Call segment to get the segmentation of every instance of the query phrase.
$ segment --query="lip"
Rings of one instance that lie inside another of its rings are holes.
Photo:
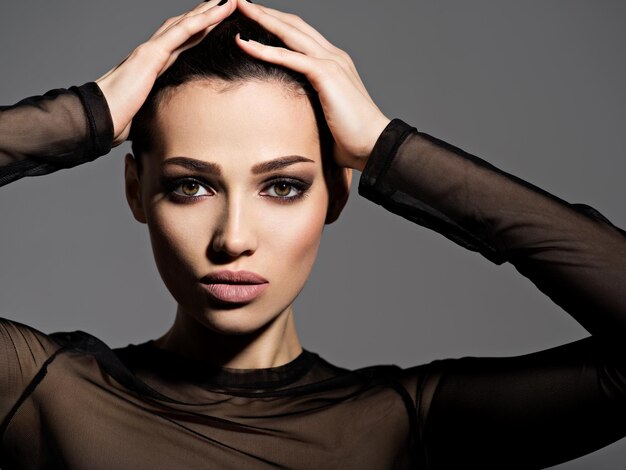
[[[207,293],[216,301],[224,303],[240,303],[249,302],[253,300],[257,297],[268,287],[269,283],[265,278],[255,273],[248,271],[233,271],[223,270],[206,275],[201,280],[202,286]]]
[[[206,284],[259,284],[268,283],[267,279],[253,272],[244,270],[237,271],[223,270],[210,273],[203,277],[201,281]]]

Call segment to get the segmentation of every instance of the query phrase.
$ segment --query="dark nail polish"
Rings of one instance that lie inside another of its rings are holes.
[[[217,6],[221,6],[227,3],[229,1],[227,0],[221,0],[218,4]]]
[[[240,39],[247,42],[248,40],[249,42],[249,38],[247,36],[240,32],[239,35],[240,35]]]

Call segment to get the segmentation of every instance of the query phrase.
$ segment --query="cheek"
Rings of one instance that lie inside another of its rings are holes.
[[[326,212],[324,205],[312,203],[302,204],[298,207],[294,207],[266,219],[267,225],[267,235],[264,242],[273,248],[272,249],[277,259],[281,258],[292,266],[299,266],[312,257],[314,258],[321,238]]]
[[[207,211],[198,210],[191,205],[184,207],[164,203],[152,207],[148,212],[147,217],[152,247],[156,262],[160,272],[165,277],[174,272],[179,276],[182,271],[194,270],[206,258],[206,248],[208,244],[210,228],[214,223],[211,219],[211,214]]]
[[[266,273],[271,277],[267,277],[277,286],[280,285],[284,304],[292,302],[304,286],[315,262],[324,227],[326,215],[327,199],[323,194],[322,197],[311,197],[307,200],[275,216],[273,223],[268,225],[268,236],[264,237],[266,241],[266,247],[270,247],[263,256],[266,266]]]

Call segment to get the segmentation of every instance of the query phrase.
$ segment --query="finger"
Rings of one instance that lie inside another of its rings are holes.
[[[272,8],[257,4],[254,4],[251,8],[247,8],[250,4],[243,0],[244,7],[240,9],[244,12],[251,12],[252,8],[256,7],[262,11],[282,20],[286,23],[291,25],[304,32],[317,41],[320,45],[329,50],[339,49],[326,39],[323,35],[297,15],[280,11]]]
[[[166,53],[170,53],[186,43],[191,38],[196,34],[200,33],[204,36],[233,11],[234,7],[230,1],[228,5],[215,6],[199,13],[187,16],[171,26],[158,36],[149,41],[150,45]]]
[[[272,15],[277,17],[300,30],[305,32],[314,39],[321,45],[332,53],[342,58],[351,70],[355,77],[364,89],[364,85],[362,82],[352,59],[348,53],[336,46],[329,41],[318,31],[306,22],[300,17],[294,14],[287,13],[260,5],[257,5],[262,9]]]
[[[300,52],[281,47],[268,46],[252,40],[243,40],[238,32],[236,36],[236,40],[240,47],[246,52],[256,58],[279,65],[283,66],[306,75],[313,86],[319,91],[316,85],[319,81],[319,75],[321,71],[323,62],[330,62],[330,60],[309,56]]]
[[[205,1],[199,4],[193,9],[181,15],[168,19],[150,39],[153,39],[159,36],[186,19],[193,16],[205,14],[210,10],[216,7],[222,7],[226,5],[222,3],[222,0],[212,0],[208,2]],[[236,2],[227,0],[228,2],[227,6],[230,12],[233,12],[232,4]]]
[[[264,11],[256,5],[249,5],[248,12],[241,10],[253,20],[269,31],[274,34],[292,50],[304,53],[311,56],[321,58],[327,58],[330,54],[328,50],[323,47],[313,38],[304,32],[274,16]],[[244,1],[239,1],[238,6],[243,3],[248,4]]]
[[[161,26],[152,34],[151,38],[157,37],[170,27],[172,25],[180,20],[183,16],[184,15],[177,15],[179,16],[172,17],[163,22]]]
[[[243,40],[238,32],[236,36],[236,42],[245,52],[254,57],[272,63],[283,66],[305,75],[315,90],[319,93],[323,84],[324,78],[332,74],[334,81],[346,81],[350,83],[353,89],[373,104],[372,100],[364,86],[359,86],[355,83],[353,75],[335,60],[312,57],[302,53],[284,48],[265,45],[253,40]]]
[[[243,12],[253,14],[254,8],[256,8],[268,14],[277,18],[295,28],[305,33],[312,38],[319,44],[327,50],[345,59],[347,63],[348,63],[354,67],[351,57],[344,51],[333,44],[329,41],[318,31],[297,15],[285,12],[258,4],[248,7],[249,3],[242,0],[239,2],[245,4],[244,8],[240,8]]]
[[[284,12],[257,4],[258,7],[267,12],[267,13],[280,19],[286,23],[304,32],[314,39],[318,43],[323,47],[332,53],[342,57],[358,76],[352,59],[348,53],[333,44],[329,41],[318,31],[306,22],[300,17],[294,14]]]
[[[243,0],[239,0],[238,7],[241,11],[280,39],[291,49],[318,58],[334,59],[341,64],[349,73],[353,82],[363,93],[367,93],[364,85],[351,58],[347,53],[333,45],[318,32],[296,15],[289,14],[255,4],[253,5]],[[313,36],[309,35],[309,31],[313,32]]]
[[[157,36],[161,34],[168,29],[174,24],[178,22],[183,18],[192,14],[199,13],[203,12],[216,5],[220,0],[212,0],[209,2],[203,1],[197,5],[192,9],[184,13],[170,18],[163,22],[161,26],[153,33],[152,38]]]

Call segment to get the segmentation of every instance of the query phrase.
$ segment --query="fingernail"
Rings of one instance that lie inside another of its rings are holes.
[[[240,39],[247,42],[248,40],[249,42],[249,38],[240,32],[239,35]]]
[[[217,6],[221,6],[227,3],[229,1],[227,0],[221,0],[218,4]]]

